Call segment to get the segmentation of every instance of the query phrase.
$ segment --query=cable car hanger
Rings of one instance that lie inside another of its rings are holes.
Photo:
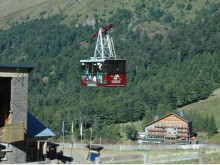
[[[103,27],[102,27],[96,32],[91,35],[91,37],[97,37],[96,45],[94,53],[94,55],[92,58],[91,56],[89,60],[80,60],[81,66],[81,72],[80,85],[83,86],[107,87],[121,87],[126,85],[126,60],[120,60],[116,58],[116,55],[113,40],[108,33],[108,31],[113,27],[112,23],[108,25]]]

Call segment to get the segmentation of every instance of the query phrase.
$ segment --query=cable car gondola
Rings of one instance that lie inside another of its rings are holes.
[[[90,57],[90,59],[88,60],[80,60],[81,68],[81,73],[80,84],[81,86],[102,87],[122,87],[126,85],[126,60],[122,59],[116,59],[116,56],[113,41],[112,39],[107,32],[108,30],[112,28],[113,24],[110,24],[110,25],[100,28],[98,32],[92,34],[92,38],[97,36],[96,49],[95,47],[94,57]]]

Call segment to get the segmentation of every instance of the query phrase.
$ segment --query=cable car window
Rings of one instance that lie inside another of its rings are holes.
[[[108,66],[108,73],[113,74],[111,73],[116,73],[116,67],[115,60],[110,60],[112,61],[107,61],[108,63],[107,62]]]
[[[92,73],[96,73],[97,71],[97,64],[96,63],[92,63]]]
[[[81,66],[82,74],[87,74],[91,73],[92,69],[92,63],[82,63]]]
[[[97,68],[98,72],[102,72],[103,70],[103,63],[98,62],[97,64]]]
[[[102,72],[102,71],[103,67],[102,69],[103,65],[102,67],[103,64],[99,62],[95,62],[94,64],[93,62],[93,73]]]
[[[88,67],[86,63],[82,63],[81,66],[82,75],[83,74],[88,74]]]
[[[116,61],[116,73],[120,73],[118,74],[122,73],[120,74],[125,73],[125,61]]]
[[[108,73],[112,74],[113,73],[124,74],[126,71],[125,67],[126,67],[125,65],[126,61],[124,60],[108,60],[107,63],[105,63],[107,66]]]
[[[108,66],[107,62],[104,62],[103,67],[102,65],[103,69],[103,73],[105,73],[105,75],[108,71]]]
[[[85,74],[85,69],[86,71],[85,67],[85,63],[81,63],[81,68],[82,74]]]

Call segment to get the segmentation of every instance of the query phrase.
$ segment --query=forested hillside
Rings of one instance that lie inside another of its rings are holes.
[[[29,111],[59,135],[62,121],[66,121],[66,130],[70,130],[72,120],[78,124],[81,120],[87,129],[91,126],[95,127],[94,134],[99,133],[101,128],[114,123],[122,123],[142,120],[146,113],[151,116],[158,115],[163,115],[174,110],[178,107],[207,98],[212,92],[212,91],[220,86],[220,13],[219,11],[220,3],[212,3],[206,0],[206,7],[196,11],[195,18],[185,21],[178,16],[164,10],[174,5],[181,11],[189,11],[196,7],[191,0],[176,4],[171,0],[164,0],[148,7],[146,1],[140,0],[133,10],[123,8],[119,8],[106,19],[94,15],[95,19],[95,25],[82,25],[74,18],[69,26],[60,23],[69,17],[61,12],[60,14],[42,19],[34,19],[17,25],[13,24],[9,29],[0,31],[0,57],[1,63],[8,64],[30,64],[36,67],[30,76],[29,89]],[[113,22],[115,23],[114,29],[111,35],[113,36],[117,57],[122,58],[127,60],[127,86],[123,88],[90,88],[80,87],[79,82],[79,60],[88,58],[93,56],[95,45],[95,39],[88,37],[100,27]],[[152,29],[156,24],[160,26],[158,30]]]

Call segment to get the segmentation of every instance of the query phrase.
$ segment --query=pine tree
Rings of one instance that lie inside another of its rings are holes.
[[[212,115],[209,122],[208,128],[207,132],[208,130],[208,134],[210,137],[217,133],[218,133],[218,129],[216,125],[214,116],[212,113]]]
[[[209,123],[209,121],[210,123],[209,118],[207,113],[205,119],[204,117],[203,126],[203,130],[208,131]]]
[[[143,119],[143,125],[147,124],[153,121],[153,116],[151,111],[150,110],[146,110],[145,113],[145,115]]]
[[[137,140],[138,132],[137,133],[137,128],[132,124],[130,125],[126,125],[124,129],[124,131],[128,139],[133,140]]]

